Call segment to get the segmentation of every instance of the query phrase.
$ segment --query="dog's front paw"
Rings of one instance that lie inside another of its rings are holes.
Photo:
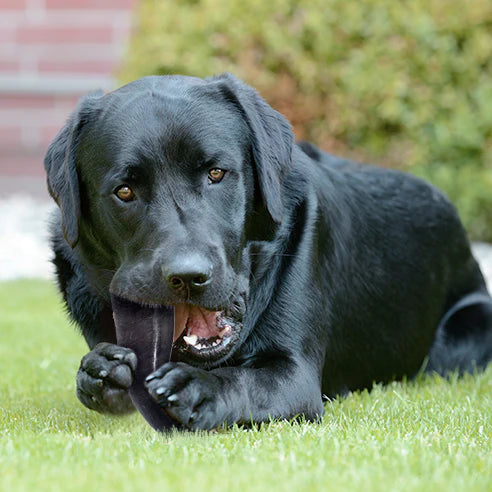
[[[133,382],[137,362],[137,358],[133,351],[117,345],[106,343],[100,343],[90,352],[83,357],[76,377],[77,389],[77,397],[87,407],[102,413],[123,414],[131,412],[134,408],[133,404],[128,393],[129,388]]]
[[[226,416],[226,407],[224,403],[222,383],[216,375],[198,368],[182,363],[169,362],[160,367],[157,371],[148,376],[145,383],[148,391],[155,401],[159,403],[169,416],[187,428],[208,430],[213,429],[224,423]]]

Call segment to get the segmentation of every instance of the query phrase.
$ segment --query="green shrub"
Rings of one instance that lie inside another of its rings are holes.
[[[350,157],[415,172],[431,180],[447,192],[456,203],[472,237],[492,241],[492,53],[492,3],[488,0],[414,0],[410,1],[368,0],[359,2],[343,0],[143,0],[140,6],[138,24],[122,74],[123,82],[143,75],[179,73],[202,77],[229,70],[257,88],[269,103],[289,118],[299,139],[309,139],[327,150]]]

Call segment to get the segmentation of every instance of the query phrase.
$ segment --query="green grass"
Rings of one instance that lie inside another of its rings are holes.
[[[0,491],[10,491],[168,490],[225,491],[264,490],[407,491],[492,490],[492,447],[491,443],[492,369],[477,375],[446,381],[436,377],[421,377],[416,382],[377,386],[370,392],[362,392],[326,405],[326,415],[322,424],[276,422],[250,430],[235,428],[212,433],[160,435],[151,430],[139,415],[122,418],[105,417],[86,410],[75,398],[75,375],[80,358],[87,351],[84,342],[67,321],[54,287],[46,281],[25,280],[0,284]]]

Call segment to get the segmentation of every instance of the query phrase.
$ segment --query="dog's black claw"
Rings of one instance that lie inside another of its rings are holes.
[[[167,397],[167,401],[172,404],[176,404],[174,403],[178,402],[179,398],[177,394],[173,394]]]
[[[111,378],[114,384],[122,388],[128,388],[132,385],[133,377],[132,372],[129,366],[123,364],[115,367],[111,372]]]
[[[124,360],[126,362],[129,364],[133,371],[135,371],[137,366],[137,357],[135,353],[134,352],[130,352],[125,355]]]

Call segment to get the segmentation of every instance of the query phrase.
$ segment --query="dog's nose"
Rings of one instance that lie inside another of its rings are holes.
[[[164,272],[169,286],[174,290],[178,291],[186,289],[200,290],[209,285],[212,279],[212,264],[203,257],[199,255],[189,255],[176,257],[164,267]]]

